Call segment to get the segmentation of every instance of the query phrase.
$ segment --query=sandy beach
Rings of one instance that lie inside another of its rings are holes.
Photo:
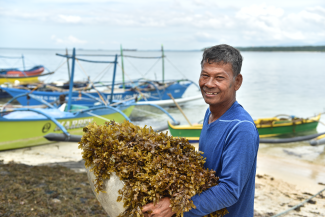
[[[282,212],[300,203],[325,188],[325,166],[321,164],[317,164],[299,159],[289,158],[285,158],[281,155],[275,156],[268,154],[262,148],[258,155],[258,160],[256,181],[255,204],[255,216],[272,216]],[[69,168],[78,173],[84,173],[85,171],[81,155],[81,150],[78,149],[78,143],[57,142],[53,144],[28,148],[0,152],[0,159],[7,163],[11,161],[34,166],[45,165],[60,165]],[[325,216],[325,190],[323,193],[314,198],[303,206],[282,216]],[[197,147],[199,144],[193,144]]]

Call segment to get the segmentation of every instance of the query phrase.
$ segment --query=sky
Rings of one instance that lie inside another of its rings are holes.
[[[313,45],[325,45],[325,0],[274,0],[270,1],[256,0],[230,0],[226,1],[210,0],[117,0],[113,1],[109,0],[0,0],[0,48],[60,48],[73,47],[85,49],[97,49],[110,50],[119,49],[121,43],[127,49],[150,50],[158,50],[162,43],[167,50],[195,50],[214,45],[224,43],[234,46],[290,46]]]

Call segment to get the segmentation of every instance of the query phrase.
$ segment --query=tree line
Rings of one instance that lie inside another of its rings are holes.
[[[325,46],[261,46],[259,47],[236,47],[237,49],[241,51],[245,51],[266,52],[275,52],[279,51],[286,52],[304,51],[309,52],[325,52]],[[203,48],[202,50],[204,50]]]

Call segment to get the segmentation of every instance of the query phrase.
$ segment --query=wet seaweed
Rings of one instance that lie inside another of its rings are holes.
[[[107,217],[106,213],[97,200],[90,188],[86,173],[77,173],[67,168],[60,166],[48,167],[50,166],[30,166],[22,164],[17,164],[13,162],[6,164],[0,163],[0,216],[18,216],[16,217],[39,216],[43,217],[52,216],[64,217],[71,216],[82,216]]]
[[[170,136],[166,133],[159,133],[155,132],[151,128],[137,126],[127,121],[121,124],[111,121],[99,126],[93,123],[84,128],[84,133],[78,147],[83,150],[82,154],[85,161],[85,166],[91,168],[96,177],[94,184],[97,193],[103,190],[103,184],[105,179],[109,179],[113,171],[125,184],[123,188],[118,191],[120,195],[116,201],[123,201],[125,209],[118,217],[135,217],[144,216],[141,210],[142,206],[150,202],[157,203],[162,197],[170,197],[172,210],[176,212],[176,216],[181,216],[192,208],[196,208],[191,199],[191,197],[202,192],[213,186],[217,185],[219,178],[215,176],[215,171],[204,168],[205,159],[203,157],[201,152],[196,152],[194,146],[189,144],[188,140]],[[207,215],[210,217],[220,217],[228,213],[226,208]]]

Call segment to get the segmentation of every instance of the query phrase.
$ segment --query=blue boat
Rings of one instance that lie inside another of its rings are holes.
[[[123,57],[125,57],[121,48],[121,55],[113,55],[121,57],[122,63],[122,73],[123,81],[119,83],[111,82],[94,82],[91,87],[95,89],[88,91],[74,91],[71,96],[74,104],[89,106],[93,106],[97,103],[96,99],[101,98],[108,102],[126,100],[140,96],[140,101],[147,101],[153,103],[160,101],[170,100],[169,93],[177,100],[183,97],[184,93],[191,84],[198,86],[195,82],[187,79],[177,80],[165,80],[164,75],[164,67],[163,65],[162,81],[156,80],[138,79],[131,82],[125,82],[124,77]],[[50,103],[53,103],[59,99],[60,95],[64,95],[67,96],[69,92],[55,92],[41,91],[35,90],[32,94]],[[12,88],[1,88],[14,97],[29,92],[27,90]],[[26,96],[18,99],[18,102],[22,105],[39,105],[39,102]],[[142,58],[160,58],[164,61],[164,54],[162,48],[162,56],[158,57],[141,57],[129,56],[127,57]],[[96,87],[108,87],[108,90],[99,92],[98,90],[95,91]],[[57,54],[58,56],[67,57],[66,55]],[[101,56],[113,56],[111,55],[98,55]],[[192,98],[188,100],[194,100],[198,98]],[[80,54],[79,56],[88,56]],[[92,57],[97,55],[88,55]],[[78,60],[84,60],[78,57]],[[101,61],[101,63],[105,63],[105,61]],[[163,106],[163,103],[158,104]]]
[[[192,83],[184,81],[171,82],[167,87],[163,87],[159,86],[159,82],[149,81],[139,82],[142,85],[131,87],[127,89],[118,88],[114,88],[113,98],[110,93],[106,92],[96,92],[74,91],[72,94],[72,99],[74,104],[89,106],[93,106],[97,101],[93,99],[101,97],[106,101],[109,102],[110,100],[114,101],[125,100],[141,96],[140,101],[148,101],[150,102],[158,100],[165,100],[170,99],[168,93],[172,94],[175,99],[181,98],[186,90]],[[33,95],[50,103],[53,103],[59,100],[60,95],[68,96],[69,92],[67,91],[63,92],[59,92],[37,91],[33,91]],[[2,87],[1,89],[7,92],[13,97],[30,92],[29,90],[14,88],[8,88]],[[27,96],[18,98],[17,101],[22,105],[40,105],[40,102]],[[141,88],[141,91],[136,90]]]
[[[0,111],[0,132],[2,133],[0,139],[0,151],[4,150],[27,147],[49,143],[50,142],[43,137],[49,133],[59,134],[64,133],[64,140],[69,141],[72,135],[69,133],[82,134],[82,128],[92,122],[96,122],[98,124],[103,124],[108,121],[113,120],[120,122],[127,120],[133,109],[136,105],[134,99],[122,102],[115,103],[111,100],[108,106],[105,102],[101,102],[106,105],[94,106],[89,108],[82,106],[76,106],[73,104],[72,89],[68,92],[69,97],[68,102],[63,104],[58,107],[49,103],[41,98],[29,92],[18,95],[5,104]],[[48,106],[48,108],[40,108],[34,109],[30,108],[6,109],[6,106],[14,100],[26,97],[33,100]],[[75,50],[74,48],[72,56],[65,56],[68,58],[72,58],[72,66],[70,82],[70,86],[73,85],[75,54]],[[154,105],[153,106],[160,109],[172,119],[174,123],[177,123],[169,113],[158,106]],[[90,100],[102,101],[104,99],[88,96]],[[114,62],[112,60],[111,63],[117,64],[117,55]],[[114,69],[114,76],[115,78],[116,67]],[[87,96],[89,94],[85,93],[83,94]]]

